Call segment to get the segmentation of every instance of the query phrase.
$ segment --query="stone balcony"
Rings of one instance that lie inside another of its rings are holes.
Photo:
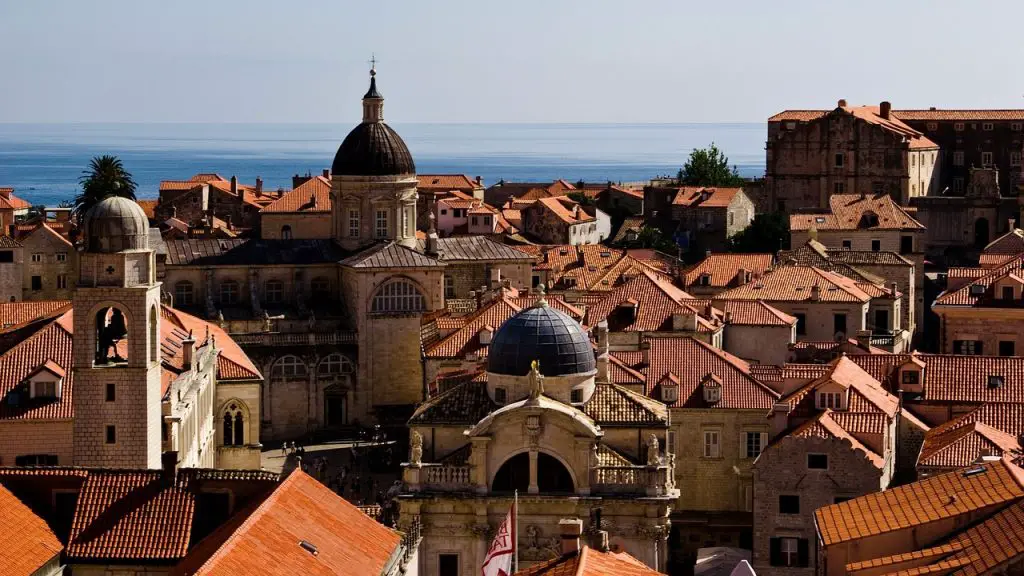
[[[356,333],[345,331],[331,332],[284,333],[276,332],[231,333],[231,338],[240,345],[247,346],[266,346],[270,347],[278,346],[315,345],[333,345],[356,344]]]

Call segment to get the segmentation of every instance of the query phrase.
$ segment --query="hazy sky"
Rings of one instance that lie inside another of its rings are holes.
[[[728,1],[480,0],[315,0],[0,0],[0,121],[50,121],[350,122],[358,119],[371,51],[377,54],[380,88],[387,99],[385,114],[389,121],[632,122],[761,121],[782,108],[832,107],[840,96],[855,104],[892,100],[894,107],[1024,107],[1024,1],[875,0],[858,2],[765,0]]]

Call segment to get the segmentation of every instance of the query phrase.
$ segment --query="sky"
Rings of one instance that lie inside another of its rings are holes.
[[[366,89],[370,55],[376,54],[379,86],[386,99],[385,116],[392,122],[760,122],[783,108],[832,108],[840,97],[855,105],[892,101],[894,108],[949,107],[1023,108],[1024,1],[901,0],[842,2],[823,0],[612,0],[369,0],[177,0],[170,2],[139,0],[0,0],[0,122],[350,122],[360,119],[359,99]]]

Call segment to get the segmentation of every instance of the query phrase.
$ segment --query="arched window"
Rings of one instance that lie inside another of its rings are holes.
[[[233,280],[226,280],[220,283],[220,301],[222,305],[234,305],[238,303],[240,294],[239,283]]]
[[[378,290],[372,301],[372,312],[377,313],[404,312],[419,312],[425,310],[425,303],[424,298],[415,285],[405,280],[395,280],[387,283]]]
[[[117,307],[107,307],[99,310],[95,316],[96,338],[95,365],[102,365],[127,362],[129,358],[128,322],[124,313]]]
[[[264,297],[267,304],[279,304],[283,302],[284,298],[284,285],[282,281],[277,279],[270,279],[265,282],[265,287]]]
[[[284,225],[281,229],[281,239],[292,239],[292,229],[290,225]]]
[[[330,298],[330,282],[328,278],[320,276],[312,279],[310,285],[312,298],[314,302],[324,301]]]
[[[225,410],[223,417],[223,434],[222,443],[226,446],[241,446],[245,444],[245,417],[242,409],[237,403],[231,403]]]
[[[149,318],[149,338],[150,336],[149,348],[150,352],[149,357],[149,362],[155,362],[159,360],[159,343],[160,339],[158,331],[158,313],[156,303],[151,308]]]
[[[321,361],[318,367],[318,372],[321,376],[344,374],[352,374],[355,370],[355,364],[347,357],[339,353],[335,353],[329,355]]]
[[[194,286],[192,282],[185,280],[176,283],[174,287],[174,306],[190,306],[194,304]]]
[[[233,418],[231,414],[226,412],[223,417],[223,445],[231,445],[233,441]]]
[[[276,378],[293,378],[304,377],[308,374],[308,370],[304,362],[296,356],[292,355],[282,356],[273,366],[272,371],[272,376]]]
[[[244,419],[241,411],[239,411],[235,414],[234,421],[235,426],[234,433],[234,444],[239,446],[244,445]]]

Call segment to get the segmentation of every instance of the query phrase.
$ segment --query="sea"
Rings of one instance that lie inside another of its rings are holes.
[[[330,166],[334,153],[352,125],[336,124],[84,123],[54,124],[0,123],[0,187],[13,187],[16,194],[34,204],[52,206],[75,196],[79,179],[92,157],[107,154],[118,156],[138,184],[138,198],[156,198],[160,180],[182,180],[203,172],[214,172],[249,184],[262,177],[265,189],[290,188],[293,174],[319,173]],[[392,123],[409,146],[420,174],[463,173],[483,179],[485,185],[506,181],[551,181],[560,177],[572,182],[637,182],[659,176],[676,174],[692,150],[716,143],[743,177],[763,176],[766,127],[764,123],[590,124],[468,123]]]

